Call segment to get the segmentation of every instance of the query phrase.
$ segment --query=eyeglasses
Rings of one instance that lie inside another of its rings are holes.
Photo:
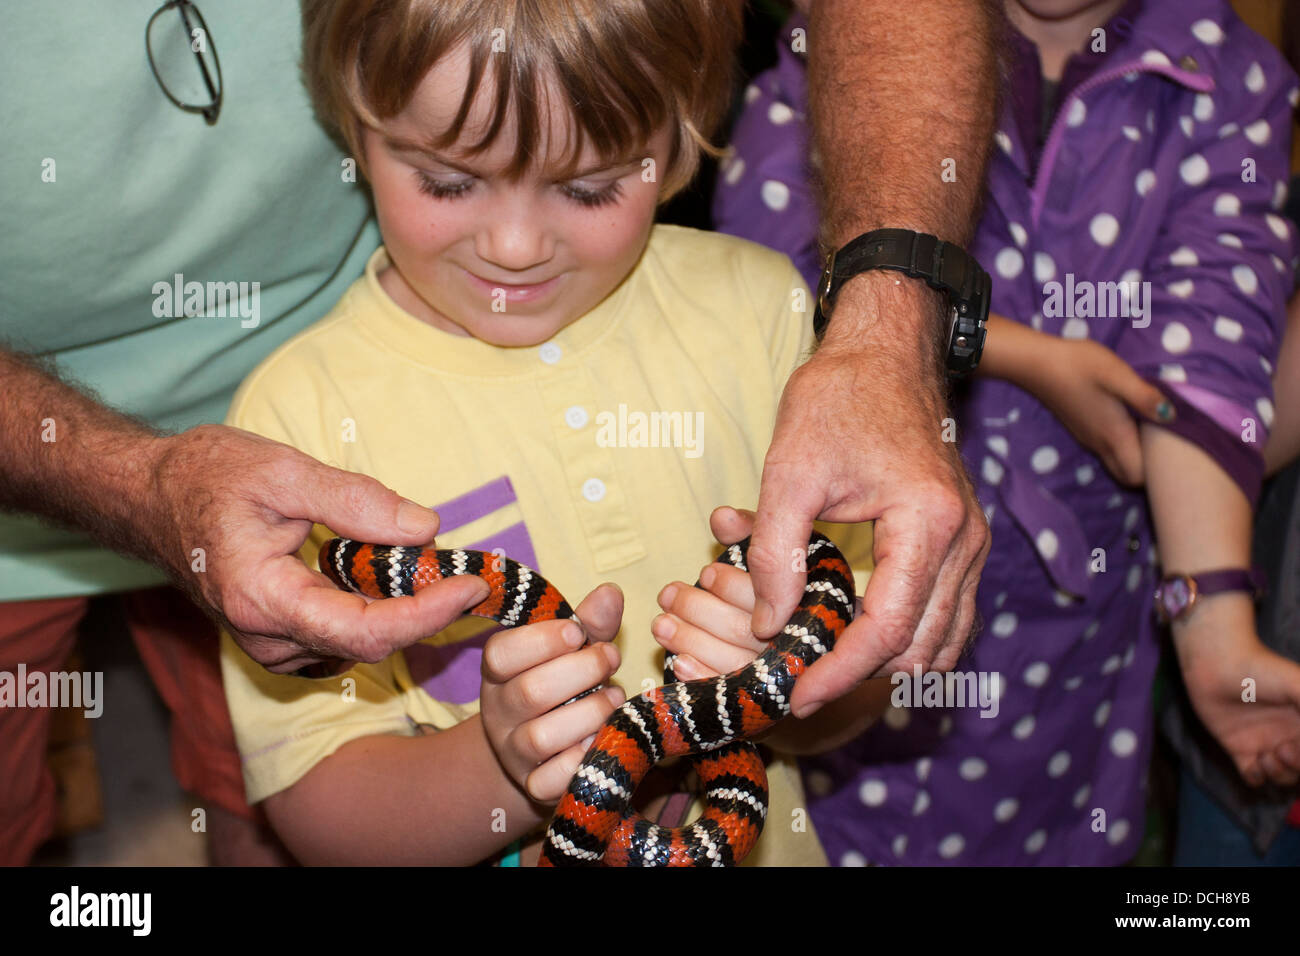
[[[205,20],[196,5],[188,0],[168,0],[151,16],[146,28],[146,48],[151,68],[160,87],[171,102],[184,111],[202,114],[208,125],[216,124],[222,103],[222,83],[219,59]],[[178,12],[179,18],[165,17],[172,8]]]

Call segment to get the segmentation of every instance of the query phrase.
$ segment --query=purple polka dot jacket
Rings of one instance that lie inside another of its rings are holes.
[[[1036,48],[1012,30],[1008,77],[987,176],[987,197],[972,251],[993,276],[993,311],[1053,335],[1101,341],[1164,391],[1179,413],[1172,429],[1207,450],[1254,501],[1262,475],[1261,451],[1273,414],[1270,378],[1293,281],[1293,234],[1280,212],[1285,200],[1296,76],[1276,50],[1243,24],[1223,0],[1131,0],[1069,62],[1055,91],[1043,83]],[[846,747],[802,762],[810,813],[833,864],[1118,864],[1132,857],[1140,843],[1153,724],[1151,688],[1158,657],[1158,633],[1152,612],[1157,556],[1144,492],[1121,487],[1034,396],[1004,381],[977,377],[957,398],[960,448],[992,527],[993,547],[977,598],[984,627],[954,679],[937,689],[907,677],[882,721]],[[780,39],[779,63],[751,85],[719,178],[713,211],[718,228],[787,252],[812,285],[817,275],[816,211],[809,176],[805,62],[788,44],[795,18]],[[1000,690],[994,705],[978,703],[979,680]]]

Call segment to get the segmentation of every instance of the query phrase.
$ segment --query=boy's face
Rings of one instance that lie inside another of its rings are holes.
[[[514,156],[516,137],[513,118],[489,149],[471,157],[459,149],[460,144],[478,142],[490,114],[491,82],[482,82],[457,146],[438,155],[426,147],[433,135],[449,127],[462,98],[468,70],[468,58],[460,51],[443,59],[427,74],[407,108],[378,129],[365,129],[363,145],[384,243],[395,268],[385,272],[380,281],[401,307],[447,333],[471,336],[498,346],[528,346],[542,343],[603,300],[634,267],[648,240],[671,139],[667,127],[615,167],[599,160],[587,145],[576,177],[561,181],[534,163],[519,181],[509,182],[501,174]],[[542,147],[556,163],[563,153],[568,121],[566,109],[551,95],[549,135],[542,138]],[[654,158],[655,181],[643,182],[643,158]]]

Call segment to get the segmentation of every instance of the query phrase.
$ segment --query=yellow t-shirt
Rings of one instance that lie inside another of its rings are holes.
[[[709,531],[708,515],[719,504],[753,508],[783,384],[811,347],[810,297],[788,258],[742,239],[660,224],[635,269],[604,301],[539,347],[503,348],[441,331],[401,310],[376,279],[388,262],[382,247],[330,315],[270,355],[239,388],[228,423],[285,442],[329,464],[369,475],[440,514],[439,547],[503,551],[540,571],[576,606],[597,584],[613,580],[626,594],[617,681],[631,696],[662,683],[663,653],[649,631],[659,590],[672,579],[690,582],[720,551]],[[369,734],[417,734],[419,724],[446,729],[477,712],[481,648],[489,622],[468,618],[379,664],[353,667],[355,701],[344,699],[339,678],[315,681],[269,674],[222,635],[223,673],[250,801],[256,802],[290,786],[346,742]],[[794,759],[778,755],[769,767],[771,806],[763,835],[748,864],[825,864],[825,859],[806,815]],[[864,584],[872,546],[868,527],[829,529]],[[317,525],[301,555],[310,565],[330,531]]]

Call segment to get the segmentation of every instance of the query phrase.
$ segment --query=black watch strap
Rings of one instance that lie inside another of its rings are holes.
[[[814,330],[819,342],[824,334],[840,287],[851,277],[875,268],[899,271],[913,278],[922,278],[933,288],[946,294],[952,309],[946,358],[948,372],[960,375],[973,371],[978,364],[983,347],[991,293],[991,280],[987,272],[961,247],[941,241],[935,236],[904,229],[883,228],[858,236],[828,258],[819,286],[814,321]]]

